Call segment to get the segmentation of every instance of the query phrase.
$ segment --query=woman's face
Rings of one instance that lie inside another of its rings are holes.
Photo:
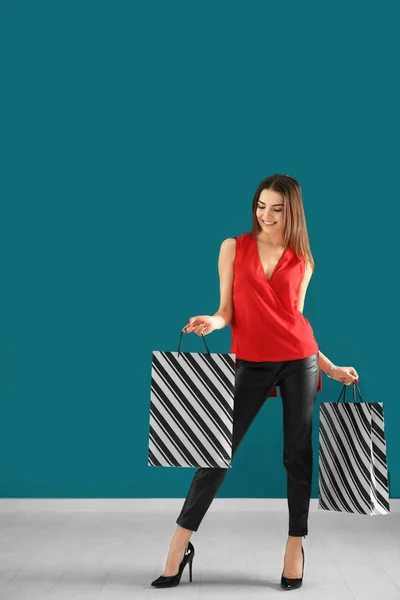
[[[263,189],[260,194],[257,205],[256,213],[257,219],[263,231],[273,233],[275,233],[283,231],[283,226],[284,214],[283,210],[284,204],[284,198],[279,192],[268,189]]]

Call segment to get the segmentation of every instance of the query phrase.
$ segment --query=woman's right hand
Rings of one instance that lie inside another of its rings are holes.
[[[186,326],[182,330],[183,333],[190,333],[192,332],[198,335],[205,335],[211,333],[215,328],[213,317],[208,315],[201,315],[199,316],[191,317]]]

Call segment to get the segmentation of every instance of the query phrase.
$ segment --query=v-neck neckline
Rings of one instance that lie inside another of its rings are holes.
[[[273,276],[276,271],[278,266],[281,262],[289,248],[289,246],[286,247],[283,252],[272,272],[269,278],[267,278],[262,262],[258,247],[257,240],[258,239],[254,236],[253,235],[253,239],[257,256],[258,258],[258,262],[264,277],[264,280],[269,283],[270,283]]]

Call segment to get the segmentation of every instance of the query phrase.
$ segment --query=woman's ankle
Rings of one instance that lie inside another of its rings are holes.
[[[181,549],[186,549],[190,540],[191,536],[193,532],[191,530],[185,529],[180,526],[177,526],[177,528],[171,543],[174,547],[177,547]]]

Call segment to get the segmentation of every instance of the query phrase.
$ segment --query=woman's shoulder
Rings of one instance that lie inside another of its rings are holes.
[[[231,238],[227,238],[227,240],[234,240],[237,242],[235,243],[240,243],[241,241],[248,240],[251,238],[252,234],[251,232],[246,232],[239,235],[235,236]]]
[[[240,235],[232,237],[226,238],[222,241],[221,246],[221,251],[233,257],[234,258],[237,251],[239,249],[250,239],[251,233],[246,232]]]
[[[225,238],[222,242],[220,246],[220,255],[223,256],[229,257],[233,259],[234,259],[236,252],[236,239],[234,238]]]

